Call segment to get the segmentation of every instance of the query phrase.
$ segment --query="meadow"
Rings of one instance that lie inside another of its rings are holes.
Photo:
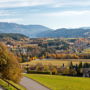
[[[43,64],[44,65],[51,65],[58,66],[62,66],[63,63],[65,66],[69,66],[67,65],[72,61],[73,64],[76,65],[74,64],[79,64],[80,62],[85,63],[90,63],[90,59],[51,59],[53,60],[49,59],[51,60],[35,60],[28,62],[22,63],[22,65],[27,65],[27,64],[31,66],[31,65],[35,65],[39,63]]]
[[[25,76],[34,80],[44,85],[52,90],[90,90],[90,78],[73,77],[63,76],[55,75],[48,75],[34,74],[25,74]]]
[[[13,87],[14,85],[15,87],[21,90],[26,90],[24,87],[11,81],[8,82],[11,83],[13,86],[9,85],[7,84],[9,83],[7,83],[1,79],[0,80],[0,86],[1,86],[6,90],[18,90]]]

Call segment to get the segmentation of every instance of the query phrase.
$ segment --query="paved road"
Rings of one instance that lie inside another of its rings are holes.
[[[1,87],[0,85],[0,90],[5,90]]]
[[[20,83],[20,84],[26,88],[28,90],[51,90],[45,87],[33,80],[26,77],[23,77]]]

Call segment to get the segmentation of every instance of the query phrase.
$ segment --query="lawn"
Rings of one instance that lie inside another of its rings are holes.
[[[12,86],[11,85],[7,86],[9,85],[4,81],[1,79],[0,80],[0,87],[1,85],[4,89],[9,90],[18,90],[16,89]],[[9,81],[10,83],[16,87],[21,90],[27,90],[25,88],[20,85],[15,83],[11,81]]]
[[[53,64],[51,65],[60,66],[58,67],[62,66],[63,63],[65,66],[69,66],[67,65],[72,61],[73,64],[79,64],[82,60],[82,63],[90,63],[90,59],[53,59],[51,60],[35,60],[28,62],[23,63],[20,65],[24,65],[29,64],[31,67],[31,65],[35,65],[39,63],[42,63],[44,65],[48,65]]]
[[[32,79],[37,81],[42,84],[53,90],[90,90],[90,78],[85,78],[81,77],[83,78],[79,77],[72,77],[64,76],[52,75],[48,75],[34,74],[25,74],[25,76]]]

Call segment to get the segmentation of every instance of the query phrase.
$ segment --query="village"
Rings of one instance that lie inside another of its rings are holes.
[[[22,38],[19,40],[15,40],[11,38],[5,38],[0,41],[3,42],[6,44],[10,51],[14,52],[17,56],[20,56],[20,54],[25,55],[27,55],[28,59],[30,56],[30,58],[35,57],[39,58],[47,55],[48,54],[86,54],[90,53],[90,39],[88,38],[71,38],[67,39],[63,38]]]

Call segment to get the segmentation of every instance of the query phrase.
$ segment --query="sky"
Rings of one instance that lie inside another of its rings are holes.
[[[62,28],[71,28],[86,27],[90,27],[90,0],[0,0],[0,22],[8,22],[12,23],[11,22],[20,24],[31,25],[43,25],[53,29]]]

